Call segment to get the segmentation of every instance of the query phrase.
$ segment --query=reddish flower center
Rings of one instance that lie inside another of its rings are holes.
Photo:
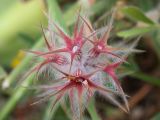
[[[102,51],[105,47],[105,45],[104,41],[101,40],[96,43],[95,44],[95,49],[100,52],[101,52],[101,49]]]
[[[74,47],[73,45],[72,52],[75,53],[79,50],[79,47],[75,45]]]

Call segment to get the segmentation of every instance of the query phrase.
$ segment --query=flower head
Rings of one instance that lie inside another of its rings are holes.
[[[37,51],[29,51],[34,54],[38,57],[43,58],[42,62],[37,65],[32,69],[30,73],[37,72],[41,69],[49,64],[52,69],[48,69],[55,72],[50,75],[54,77],[53,84],[49,85],[40,85],[31,88],[43,90],[43,91],[38,97],[41,99],[34,103],[35,104],[47,100],[52,97],[55,97],[54,101],[53,106],[62,99],[66,96],[69,96],[70,104],[73,115],[73,120],[80,120],[82,116],[85,107],[87,107],[87,104],[96,91],[103,95],[109,99],[115,104],[125,111],[129,110],[127,99],[125,94],[122,89],[118,78],[116,74],[118,68],[126,59],[130,51],[134,51],[134,47],[136,44],[130,46],[122,49],[119,47],[113,47],[110,45],[108,45],[108,42],[112,26],[113,20],[113,15],[109,24],[102,32],[98,38],[97,33],[98,30],[93,30],[92,26],[88,20],[80,15],[78,15],[78,18],[74,28],[73,37],[68,35],[55,23],[51,24],[55,27],[55,31],[51,30],[51,25],[50,23],[47,31],[50,37],[51,38],[47,38],[44,31],[42,26],[42,30],[47,48],[47,52]],[[123,107],[114,97],[114,95],[118,95],[122,97],[124,101],[126,107]],[[56,47],[59,45],[55,41],[57,40],[62,43],[63,43],[62,47]],[[106,85],[111,82],[114,88],[111,88]],[[50,39],[50,43],[48,39]]]

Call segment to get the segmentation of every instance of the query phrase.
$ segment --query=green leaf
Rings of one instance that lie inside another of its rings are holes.
[[[24,33],[29,35],[33,38],[36,39],[38,35],[39,36],[40,33],[39,30],[35,27],[39,24],[40,20],[43,24],[45,22],[42,8],[44,8],[41,0],[31,0],[25,3],[19,0],[16,0],[18,2],[13,2],[13,5],[10,6],[7,10],[3,12],[3,14],[2,16],[0,12],[0,56],[1,60],[0,60],[2,65],[9,67],[10,64],[13,59],[20,49],[26,49],[30,46],[26,46],[25,42],[20,38],[19,37],[19,33]],[[1,0],[0,1],[0,4],[4,5],[1,2]],[[7,2],[9,0],[5,1]]]
[[[136,2],[137,7],[138,7],[145,11],[148,11],[154,8],[155,5],[153,4],[155,4],[154,1],[150,0],[145,0],[145,3],[144,0],[138,0],[137,4]]]
[[[61,26],[65,32],[69,32],[64,21],[64,19],[59,6],[57,2],[55,1],[57,0],[47,0],[48,8],[49,8],[49,12],[51,15],[51,17],[54,21],[55,22]]]
[[[7,74],[1,66],[0,67],[0,80],[6,77],[7,75]]]
[[[160,120],[160,112],[156,114],[151,120]]]
[[[136,73],[130,75],[133,76],[135,78],[142,80],[156,86],[160,87],[160,78],[157,78],[153,76],[140,72],[136,72]]]
[[[122,12],[130,18],[136,21],[140,21],[145,23],[148,24],[154,24],[154,22],[143,13],[140,9],[136,7],[130,6],[131,7],[126,7],[122,9]]]
[[[152,33],[151,32],[152,37],[151,35],[152,38],[152,42],[155,50],[156,51],[159,58],[160,60],[160,29],[158,29]]]
[[[101,120],[97,113],[95,106],[94,102],[95,104],[95,100],[93,98],[90,102],[90,103],[87,109],[90,114],[90,115],[92,119],[93,120]]]
[[[61,108],[63,107],[59,107],[62,105],[59,103],[57,103],[53,108],[53,101],[55,100],[51,99],[48,103],[48,105],[45,110],[44,113],[44,115],[43,120],[52,120],[56,118],[57,119],[62,120],[60,119],[65,120],[63,119],[68,120],[69,120],[69,119],[66,114],[66,112],[63,112],[65,111]]]
[[[72,18],[70,17],[74,15],[75,17],[77,13],[78,12],[76,11],[80,9],[80,5],[79,2],[77,2],[71,6],[70,7],[67,11],[66,9],[64,16],[63,14],[64,20],[65,21],[67,26],[71,26],[76,20],[76,16],[75,18]]]
[[[158,29],[156,27],[152,26],[150,27],[145,27],[137,28],[139,27],[135,28],[130,28],[132,29],[122,31],[117,33],[118,36],[121,37],[127,38],[130,37],[134,37],[140,35],[142,35],[155,29]]]
[[[13,1],[9,0],[0,0],[0,16],[3,16],[8,9],[15,3],[18,1],[19,2],[18,0],[11,0]]]
[[[138,79],[148,83],[152,85],[154,85],[160,87],[160,78],[155,77],[151,75],[149,75],[140,71],[140,69],[139,69],[137,64],[132,57],[131,59],[130,57],[130,63],[129,61],[130,65],[128,66],[124,66],[129,70],[131,70],[136,71],[132,74],[130,74],[130,76]]]

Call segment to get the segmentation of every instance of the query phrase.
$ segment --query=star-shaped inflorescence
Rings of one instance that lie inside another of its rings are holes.
[[[48,51],[28,51],[31,53],[35,54],[37,58],[41,58],[43,60],[33,67],[27,75],[29,75],[34,72],[38,73],[44,67],[50,66],[50,71],[55,71],[49,76],[54,76],[53,84],[47,85],[39,85],[31,87],[31,88],[40,90],[44,91],[37,97],[41,99],[32,104],[40,103],[47,100],[52,97],[54,98],[53,106],[62,99],[68,96],[70,101],[70,105],[73,115],[73,120],[79,120],[82,118],[84,110],[87,106],[87,104],[96,91],[109,99],[116,105],[122,109],[127,112],[129,111],[128,103],[124,92],[117,76],[117,68],[121,66],[127,59],[128,54],[133,51],[135,51],[134,48],[137,42],[125,48],[119,47],[113,47],[110,45],[108,45],[108,42],[113,23],[113,14],[108,25],[102,29],[100,36],[99,34],[99,30],[94,30],[91,25],[88,19],[79,15],[78,16],[77,21],[75,25],[73,33],[73,37],[68,35],[54,22],[51,24],[49,19],[49,26],[47,30],[43,28],[42,29],[46,46]],[[114,98],[115,94],[123,98],[124,105],[122,105]],[[111,83],[113,87],[113,89],[107,85]],[[58,45],[57,41],[62,44],[62,46]],[[51,30],[51,26],[55,28],[55,30]],[[44,72],[40,74],[46,74]],[[45,33],[47,31],[47,36]],[[44,79],[48,79],[47,77]]]

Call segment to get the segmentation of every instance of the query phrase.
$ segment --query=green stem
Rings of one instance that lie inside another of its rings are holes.
[[[160,87],[160,78],[157,78],[150,75],[148,75],[144,73],[140,72],[136,72],[136,73],[129,75],[131,76],[144,81],[153,85]]]
[[[13,95],[3,108],[1,109],[0,114],[0,120],[5,120],[9,114],[16,105],[18,102],[19,101],[23,98],[21,97],[25,95],[24,94],[28,91],[26,88],[19,87],[15,92]],[[23,83],[25,86],[29,86],[32,82],[33,75],[32,75],[26,79]]]
[[[6,71],[1,67],[3,66],[0,66],[0,83],[1,81],[1,80],[5,78],[7,75]]]

